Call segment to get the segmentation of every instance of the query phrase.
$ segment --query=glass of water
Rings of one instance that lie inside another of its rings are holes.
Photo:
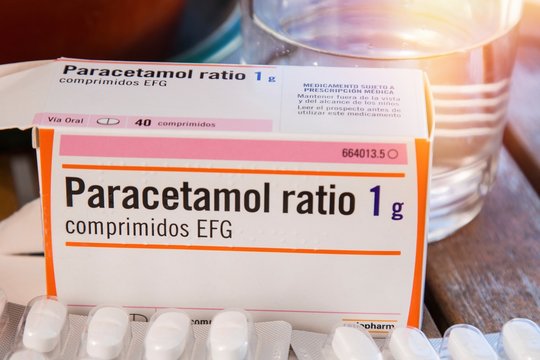
[[[243,22],[243,60],[248,63],[259,64],[419,68],[426,71],[432,84],[435,110],[435,135],[430,206],[429,241],[441,239],[468,223],[479,213],[485,196],[494,181],[502,139],[511,76],[517,44],[517,26],[521,16],[522,0],[242,0]]]

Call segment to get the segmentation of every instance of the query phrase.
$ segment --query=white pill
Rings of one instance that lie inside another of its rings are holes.
[[[186,314],[178,312],[167,312],[162,314],[152,322],[151,326],[145,338],[145,356],[147,360],[177,360],[183,353],[189,338],[191,326],[191,320]]]
[[[510,360],[531,360],[540,359],[540,328],[532,321],[525,319],[513,319],[505,324],[502,329],[502,337],[504,349],[507,355]]]
[[[60,341],[63,329],[67,319],[67,308],[61,303],[52,299],[43,298],[38,300],[32,304],[26,318],[23,335],[23,343],[26,348],[45,353],[52,351],[57,346]]]
[[[114,307],[102,307],[97,310],[91,318],[88,326],[87,335],[86,351],[91,357],[106,360],[113,359],[119,356],[123,349],[124,343],[129,327],[129,319],[128,315],[123,309]]]
[[[244,313],[237,311],[226,311],[217,314],[212,321],[209,333],[209,347],[212,360],[244,360],[248,354],[249,336],[248,319]]]
[[[423,334],[420,330],[411,328],[396,328],[392,333],[388,346],[392,355],[395,360],[438,360],[440,359],[438,355],[427,338]]]
[[[48,360],[48,357],[42,353],[31,350],[22,350],[14,353],[7,359],[12,360]]]
[[[448,340],[448,350],[452,360],[497,360],[498,358],[494,350],[480,332],[471,328],[463,327],[458,327],[451,330]]]
[[[339,327],[335,329],[332,341],[332,348],[336,357],[340,360],[382,360],[382,355],[378,347],[370,336],[359,330],[351,327]]]

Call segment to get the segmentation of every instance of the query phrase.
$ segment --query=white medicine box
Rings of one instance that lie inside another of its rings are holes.
[[[420,325],[426,248],[427,199],[431,158],[432,118],[428,86],[423,74],[417,70],[116,62],[59,59],[54,61],[0,66],[0,119],[4,127],[33,127],[39,164],[48,293],[79,310],[107,302],[150,311],[171,306],[188,311],[195,320],[204,322],[222,308],[244,308],[258,321],[287,320],[297,329],[327,331],[337,324],[366,327],[375,335],[384,335],[395,326]]]

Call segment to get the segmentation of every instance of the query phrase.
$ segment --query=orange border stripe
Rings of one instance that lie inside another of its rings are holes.
[[[425,247],[427,203],[429,175],[428,171],[430,158],[430,148],[431,144],[428,140],[416,139],[415,143],[416,151],[417,177],[418,214],[417,225],[417,239],[415,260],[413,280],[410,305],[407,323],[408,326],[419,327],[420,323],[422,304],[422,299],[423,295],[422,288],[424,279],[423,275],[425,256]]]
[[[286,248],[249,247],[221,246],[182,245],[147,244],[111,243],[85,242],[67,242],[64,244],[68,247],[108,248],[148,249],[167,250],[181,250],[204,251],[249,252],[274,253],[318,254],[333,255],[367,255],[390,256],[397,256],[401,255],[401,251],[397,250],[348,250],[326,249],[308,249]]]
[[[54,136],[54,130],[50,129],[40,129],[38,137],[39,145],[39,157],[41,173],[41,193],[43,224],[44,246],[46,273],[46,287],[47,295],[56,296],[57,292],[55,280],[54,269],[52,245],[51,222],[51,182],[52,160],[52,155]]]
[[[74,164],[63,164],[62,169],[93,170],[126,171],[143,171],[166,172],[183,172],[206,173],[223,173],[246,174],[258,174],[281,175],[316,176],[330,176],[353,177],[373,177],[402,178],[406,177],[404,173],[390,173],[368,172],[351,172],[329,171],[292,170],[247,169],[227,168],[202,168],[180,167],[145,166],[131,166],[109,165]]]

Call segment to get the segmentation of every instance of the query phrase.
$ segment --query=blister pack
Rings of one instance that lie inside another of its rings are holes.
[[[450,360],[475,360],[479,359],[492,360],[527,360],[540,359],[540,327],[530,320],[521,318],[515,318],[505,323],[500,333],[485,336],[479,329],[471,325],[465,324],[461,324],[455,325],[446,330],[441,344],[440,351],[441,359]]]
[[[26,307],[6,302],[6,296],[0,297],[0,360],[76,359],[85,360],[119,360],[124,359],[147,360],[237,360],[288,359],[292,329],[289,323],[282,321],[275,321],[254,323],[248,313],[235,309],[227,309],[217,313],[209,325],[193,325],[189,316],[184,312],[174,309],[163,309],[156,312],[148,322],[133,321],[127,309],[119,306],[105,305],[94,307],[88,316],[69,314],[67,307],[53,297],[43,296],[33,299]]]
[[[464,324],[454,325],[447,330],[442,338],[436,339],[428,339],[419,329],[410,327],[399,327],[392,330],[385,339],[373,339],[365,329],[350,327],[337,327],[329,334],[293,330],[291,345],[299,360],[456,360],[527,360],[540,359],[540,329],[537,324],[527,319],[516,318],[509,321],[504,325],[501,332],[485,335],[478,329],[473,326]]]
[[[0,289],[0,360],[51,360],[55,359],[100,360],[282,360],[290,359],[309,360],[540,360],[540,327],[529,319],[516,318],[505,323],[500,332],[486,335],[472,325],[460,324],[449,327],[442,338],[428,339],[421,330],[411,327],[397,327],[391,330],[385,338],[374,339],[364,327],[337,326],[329,333],[318,333],[292,329],[290,324],[284,321],[254,322],[248,312],[238,309],[225,309],[215,315],[210,324],[194,325],[189,315],[177,309],[162,309],[156,312],[148,322],[136,321],[125,307],[110,305],[103,305],[93,308],[88,315],[70,314],[66,306],[53,297],[41,296],[34,299],[26,306],[9,303],[5,294]],[[290,345],[295,353],[290,354]]]

